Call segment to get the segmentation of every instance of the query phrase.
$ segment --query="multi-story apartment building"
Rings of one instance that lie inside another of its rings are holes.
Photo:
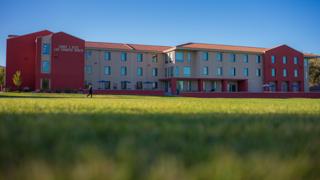
[[[147,94],[151,92],[155,92],[172,94],[192,92],[262,92],[267,91],[296,92],[308,92],[308,59],[317,56],[312,54],[305,54],[285,45],[273,48],[264,48],[195,43],[188,43],[175,46],[157,46],[133,44],[93,42],[88,42],[62,32],[54,33],[47,30],[20,36],[10,36],[7,41],[7,71],[6,86],[13,89],[12,76],[17,70],[21,71],[23,80],[22,87],[27,87],[34,90],[41,89],[61,90],[68,89],[83,89],[85,85],[92,84],[94,88],[102,92],[114,92],[118,91],[125,92],[134,91]]]

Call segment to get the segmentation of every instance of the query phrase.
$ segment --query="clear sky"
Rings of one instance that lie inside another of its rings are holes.
[[[148,0],[89,0],[56,0],[52,1],[46,0],[0,0],[0,65],[5,65],[6,39],[8,34],[24,34],[45,29],[55,32],[63,31],[89,41],[134,43],[172,46],[188,42],[198,42],[265,47],[271,47],[286,44],[301,51],[320,54],[320,0],[314,0],[197,0],[183,0],[179,1],[171,0],[160,0],[156,1]]]

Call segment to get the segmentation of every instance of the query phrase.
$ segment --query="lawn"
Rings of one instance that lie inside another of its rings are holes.
[[[155,180],[162,179],[171,180],[248,179],[320,179],[320,100],[316,99],[204,99],[198,98],[100,95],[91,99],[79,94],[43,94],[21,93],[1,93],[0,98],[0,179],[106,179]]]

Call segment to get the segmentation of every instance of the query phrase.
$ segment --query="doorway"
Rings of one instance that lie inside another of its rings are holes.
[[[46,90],[50,89],[50,79],[44,78],[42,80],[41,78],[40,87],[42,90]]]
[[[237,88],[237,83],[228,83],[228,92],[237,92],[238,91]]]

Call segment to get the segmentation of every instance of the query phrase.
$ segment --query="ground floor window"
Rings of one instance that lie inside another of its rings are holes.
[[[281,85],[281,91],[283,92],[287,92],[288,90],[288,82],[282,82]]]
[[[158,82],[153,82],[152,85],[152,89],[157,89],[158,87]]]
[[[110,89],[111,88],[111,84],[110,81],[105,81],[103,84],[103,88],[106,89]]]
[[[143,85],[142,81],[138,81],[136,84],[136,89],[140,89],[138,90],[143,89]]]
[[[231,92],[237,92],[237,84],[235,83],[228,83],[227,87],[228,85],[228,91]]]
[[[212,92],[217,91],[217,83],[218,82],[214,81],[212,82],[211,83],[211,90]]]
[[[190,91],[188,92],[192,91],[192,85],[191,81],[186,81],[186,91]]]
[[[292,90],[293,92],[297,92],[301,89],[300,88],[299,82],[293,82],[292,85]]]
[[[269,89],[271,92],[275,92],[276,90],[276,83],[274,82],[270,82],[269,85]]]
[[[113,83],[113,88],[114,90],[118,89],[118,84],[117,83]]]
[[[122,90],[126,90],[127,88],[127,82],[125,81],[121,81],[121,88]]]
[[[184,85],[183,81],[177,81],[177,89],[178,91],[182,91],[184,89],[183,85]]]
[[[41,82],[40,87],[42,90],[46,90],[50,89],[50,80],[46,78],[41,79],[41,80],[40,84]]]
[[[165,88],[165,92],[169,92],[171,87],[170,84],[171,86],[170,82],[166,81],[165,82],[164,84]]]

